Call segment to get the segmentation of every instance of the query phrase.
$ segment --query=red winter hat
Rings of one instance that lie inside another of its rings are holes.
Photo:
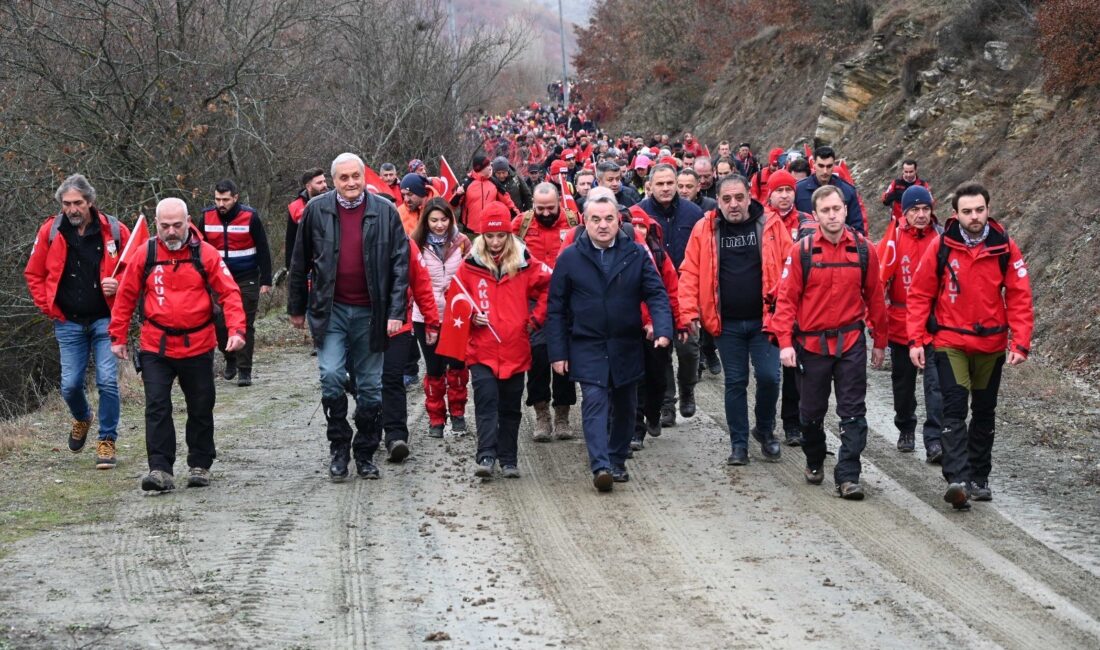
[[[677,169],[681,166],[681,161],[671,156],[665,156],[658,159],[658,164],[667,164],[672,166]]]
[[[781,148],[773,148],[769,154],[769,164],[774,165],[778,164],[779,158],[783,154],[784,150]]]
[[[566,173],[568,170],[568,166],[566,162],[562,160],[556,160],[551,163],[549,171],[550,176],[555,180],[559,174]]]
[[[653,222],[652,218],[650,216],[644,209],[637,205],[633,205],[628,209],[632,224],[636,226],[641,226],[646,228],[650,228]]]
[[[772,173],[769,177],[767,183],[767,188],[770,193],[781,187],[788,186],[795,189],[797,182],[791,173],[785,170],[781,169]]]
[[[511,223],[511,216],[507,207],[502,203],[498,201],[492,201],[485,206],[482,215],[482,233],[499,232],[512,232]]]
[[[561,159],[564,160],[572,160],[576,158],[576,152],[572,149],[566,149],[562,152]]]

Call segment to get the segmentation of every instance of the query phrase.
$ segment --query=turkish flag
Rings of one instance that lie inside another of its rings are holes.
[[[702,156],[709,159],[712,157],[708,146],[704,144],[703,147],[703,152]]]
[[[389,188],[380,176],[369,166],[365,166],[364,177],[365,188],[368,192],[376,194],[383,193],[389,194]]]
[[[440,355],[464,362],[471,328],[474,305],[471,298],[460,288],[458,282],[452,282],[445,295],[445,307],[437,346],[435,352]]]
[[[440,179],[442,186],[440,194],[445,200],[450,201],[459,185],[459,181],[444,156],[440,156]]]
[[[892,277],[896,268],[898,262],[897,255],[897,233],[898,223],[896,219],[891,219],[888,225],[884,236],[876,245],[876,250],[880,263],[880,279],[884,283]]]
[[[130,233],[130,236],[124,249],[121,253],[111,277],[113,277],[137,260],[137,266],[143,267],[147,253],[145,244],[151,238],[144,214],[140,214],[138,219]]]
[[[563,209],[571,211],[575,213],[579,213],[578,205],[570,190],[569,184],[565,180],[564,174],[559,174],[558,179],[559,185],[561,189],[561,205]]]

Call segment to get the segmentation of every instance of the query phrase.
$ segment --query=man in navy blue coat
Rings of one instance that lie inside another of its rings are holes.
[[[832,172],[837,158],[835,152],[831,147],[823,146],[814,149],[813,174],[797,182],[796,187],[795,208],[807,214],[813,214],[812,196],[815,190],[825,185],[834,185],[841,190],[847,211],[846,224],[858,232],[866,234],[865,218],[859,201],[857,189]]]
[[[585,205],[584,229],[573,244],[560,253],[552,276],[545,330],[553,370],[581,384],[583,426],[595,488],[602,492],[610,491],[614,483],[630,480],[625,465],[634,428],[637,399],[636,383],[644,376],[644,344],[667,348],[674,334],[672,314],[666,289],[648,252],[620,229],[620,218],[614,193],[603,187],[591,189]],[[641,308],[643,301],[648,309],[652,328],[652,342],[648,341]]]

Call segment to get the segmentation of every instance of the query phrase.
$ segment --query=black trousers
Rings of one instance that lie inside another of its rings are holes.
[[[146,442],[149,470],[163,470],[172,475],[176,454],[176,432],[172,415],[173,408],[171,396],[173,383],[178,379],[187,407],[186,442],[188,449],[187,466],[209,469],[215,459],[213,408],[215,404],[215,384],[213,374],[213,351],[195,356],[181,359],[162,357],[154,353],[142,351],[140,355],[145,396]]]
[[[667,379],[665,369],[670,362],[671,356],[670,348],[655,348],[651,345],[644,345],[644,362],[645,374],[643,380],[638,382],[638,401],[634,431],[634,438],[644,439],[647,431],[647,422],[651,424],[659,424],[662,405],[667,387],[666,383]]]
[[[1006,353],[967,355],[957,350],[940,350],[935,352],[935,365],[938,372],[943,399],[944,426],[941,440],[944,452],[942,471],[947,482],[986,481],[991,471],[992,451],[995,434],[995,415],[1002,372]],[[968,403],[971,416],[969,428],[966,423]]]
[[[425,361],[425,374],[430,377],[443,377],[447,369],[464,369],[464,363],[447,357],[440,356],[435,353],[437,345],[428,345],[426,338],[426,324],[414,322],[413,327],[414,334]]]
[[[537,403],[548,402],[552,401],[552,406],[574,406],[577,402],[576,385],[565,376],[552,372],[547,343],[531,346],[532,362],[527,379],[527,393],[526,406],[532,406]]]
[[[411,350],[416,348],[416,342],[412,332],[405,332],[389,338],[389,344],[384,353],[382,376],[382,425],[387,445],[396,440],[408,441],[409,434],[407,423],[407,397],[403,379]]]
[[[800,414],[803,437],[802,448],[806,457],[807,467],[818,469],[823,467],[826,454],[826,442],[824,430],[824,421],[831,392],[835,391],[837,414],[840,418],[841,447],[838,451],[834,477],[838,484],[847,481],[858,481],[861,470],[860,456],[866,445],[867,431],[865,402],[867,381],[866,366],[867,360],[865,336],[861,333],[857,342],[840,356],[814,354],[800,349],[799,356],[803,369],[800,379]]]
[[[473,389],[478,440],[477,459],[494,458],[502,465],[516,465],[518,461],[518,435],[521,418],[524,383],[524,373],[519,373],[507,379],[498,379],[489,367],[481,364],[470,365],[471,382]]]
[[[800,399],[798,386],[799,382],[797,369],[783,366],[782,371],[782,384],[781,393],[782,397],[780,415],[784,432],[799,431],[801,427],[799,405]]]
[[[223,313],[221,309],[215,309],[214,321],[219,350],[224,354],[226,360],[235,359],[238,367],[243,369],[250,370],[253,364],[253,354],[255,342],[255,329],[254,325],[259,303],[259,271],[247,272],[234,277],[240,289],[244,311],[246,316],[246,328],[245,347],[235,352],[225,352],[229,334],[226,327]]]
[[[717,354],[717,349],[714,338],[711,334],[704,329],[700,329],[699,336],[700,358],[703,359]]]
[[[891,351],[891,375],[895,414],[894,423],[901,433],[915,433],[918,421],[916,415],[916,384],[918,369],[910,360],[908,346],[892,342],[888,344]],[[933,348],[928,345],[925,349],[927,363],[923,375],[923,385],[926,415],[922,430],[925,445],[941,439],[942,423],[942,402]]]
[[[700,354],[700,344],[698,335],[691,335],[686,342],[681,342],[678,338],[674,338],[673,344],[677,361],[677,369],[673,372],[672,354],[669,355],[669,359],[665,366],[666,380],[666,388],[664,398],[664,407],[675,408],[677,389],[685,387],[694,387],[699,380],[698,369]]]

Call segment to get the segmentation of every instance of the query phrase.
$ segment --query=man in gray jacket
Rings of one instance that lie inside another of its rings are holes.
[[[407,305],[409,247],[395,205],[365,192],[365,164],[356,154],[343,153],[332,162],[331,174],[335,189],[315,197],[307,205],[298,232],[289,274],[288,312],[292,326],[304,329],[307,315],[317,348],[330,452],[330,478],[335,481],[346,480],[352,450],[360,478],[378,478],[379,472],[372,459],[381,439],[381,376],[388,337],[398,332],[405,321]],[[354,437],[347,419],[347,397],[345,393],[345,371],[349,358],[356,377],[356,408],[354,419],[357,431]]]

